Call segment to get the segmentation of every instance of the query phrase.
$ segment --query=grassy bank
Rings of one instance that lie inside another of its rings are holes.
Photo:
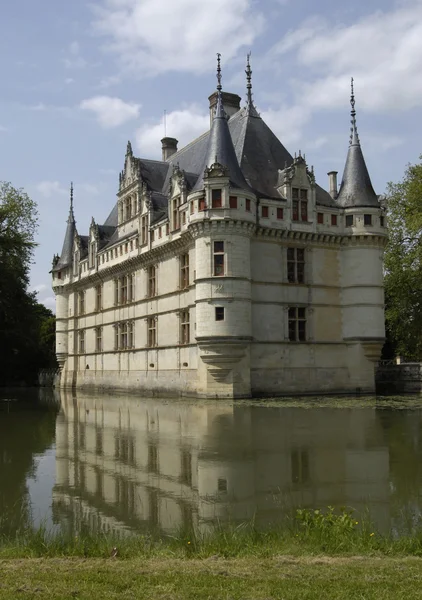
[[[214,558],[185,560],[170,558],[140,558],[124,560],[112,559],[22,559],[0,560],[0,600],[20,598],[40,598],[47,600],[107,598],[123,600],[135,598],[150,600],[207,600],[268,599],[309,600],[407,600],[420,597],[422,578],[422,558],[383,558],[353,557],[347,558],[274,556],[270,558]]]
[[[422,579],[422,535],[418,533],[396,539],[392,536],[382,536],[376,533],[368,522],[360,523],[352,512],[328,510],[324,512],[301,510],[282,527],[265,531],[255,529],[253,522],[236,527],[222,527],[205,536],[193,531],[185,531],[173,536],[137,535],[113,537],[90,534],[74,536],[51,535],[41,528],[37,531],[23,531],[13,537],[0,537],[0,600],[12,598],[98,598],[197,599],[287,598],[292,599],[400,599],[419,598]]]

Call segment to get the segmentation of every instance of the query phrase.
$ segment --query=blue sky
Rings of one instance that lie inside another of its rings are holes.
[[[223,89],[245,97],[245,62],[247,52],[252,51],[253,88],[255,104],[270,127],[292,153],[301,149],[315,169],[318,183],[328,188],[326,172],[335,169],[342,173],[348,145],[350,76],[355,78],[358,126],[365,157],[377,193],[384,193],[388,181],[400,179],[407,163],[417,161],[422,149],[422,0],[372,0],[350,2],[345,0],[177,0],[102,0],[62,2],[55,0],[16,0],[2,4],[0,27],[0,66],[3,84],[0,99],[0,178],[26,190],[39,206],[40,226],[30,283],[46,306],[54,307],[49,274],[53,254],[61,250],[67,216],[70,180],[74,180],[76,224],[80,233],[87,234],[92,215],[101,224],[113,206],[128,138],[138,156],[161,158],[160,140],[163,135],[163,111],[167,110],[167,134],[180,139],[179,147],[208,128],[208,95],[215,90],[215,53],[222,52]]]

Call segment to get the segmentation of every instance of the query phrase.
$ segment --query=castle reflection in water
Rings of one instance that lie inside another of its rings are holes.
[[[56,426],[56,483],[53,493],[54,519],[75,534],[84,527],[94,532],[111,532],[145,531],[155,528],[170,533],[181,527],[195,526],[204,531],[217,522],[236,522],[254,519],[257,525],[265,526],[279,522],[292,507],[350,506],[360,511],[369,506],[376,526],[382,531],[390,527],[389,453],[379,415],[376,410],[328,409],[307,410],[303,408],[269,407],[245,403],[182,401],[118,397],[91,397],[79,395],[77,399],[62,391],[61,409]]]

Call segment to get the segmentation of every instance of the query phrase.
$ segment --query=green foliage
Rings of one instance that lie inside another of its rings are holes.
[[[0,384],[19,382],[33,383],[39,368],[55,366],[55,359],[52,352],[52,328],[54,314],[36,301],[35,294],[28,292],[29,271],[35,243],[35,237],[38,221],[37,205],[23,190],[14,188],[10,183],[0,182],[0,363],[1,367]]]
[[[408,166],[401,182],[388,184],[388,206],[389,240],[385,255],[385,263],[386,317],[388,334],[392,340],[397,353],[408,359],[419,360],[422,356],[422,163]]]

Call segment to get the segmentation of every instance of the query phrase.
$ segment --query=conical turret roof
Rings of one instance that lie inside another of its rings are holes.
[[[70,199],[70,206],[69,215],[67,221],[67,226],[63,245],[60,257],[53,270],[56,271],[69,266],[72,262],[73,248],[74,238],[76,231],[76,226],[73,209],[73,184],[71,184]]]
[[[221,90],[221,80],[220,67],[218,62],[218,83],[217,90],[218,96],[215,114],[209,135],[206,153],[200,170],[200,174],[193,188],[193,191],[199,190],[204,187],[204,171],[217,162],[228,169],[230,182],[236,187],[242,189],[250,190],[239,165],[227,121],[227,117],[224,111]]]
[[[360,142],[357,130],[354,92],[352,80],[351,107],[352,125],[351,130],[350,143],[341,185],[337,199],[337,202],[344,207],[378,207],[379,203],[378,198],[372,186],[371,180],[367,169]]]

